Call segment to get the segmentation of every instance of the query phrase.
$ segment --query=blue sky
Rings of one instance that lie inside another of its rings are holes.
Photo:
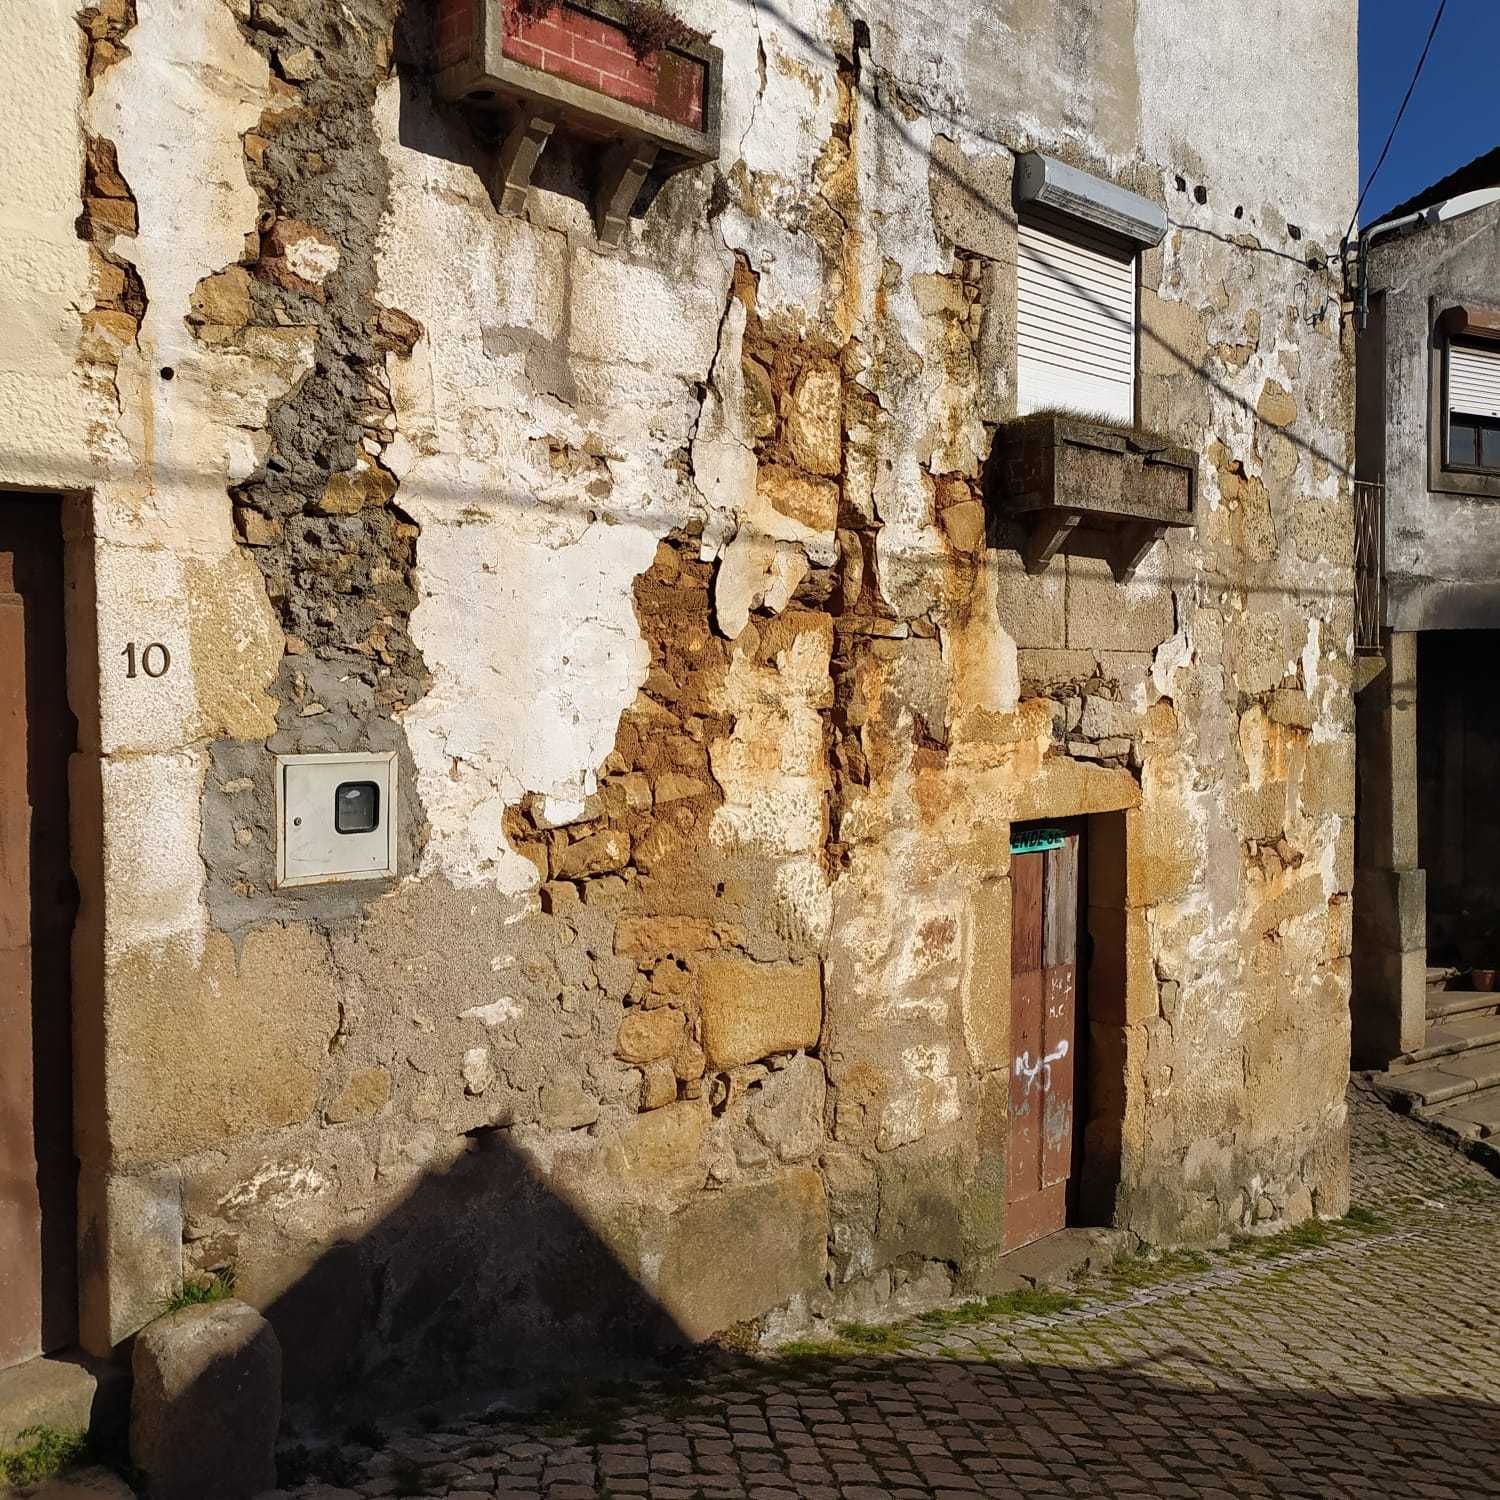
[[[1360,222],[1370,224],[1380,213],[1500,143],[1500,91],[1496,90],[1495,58],[1500,55],[1500,0],[1449,0],[1426,65],[1386,161],[1365,202]],[[1425,41],[1438,0],[1360,0],[1359,63],[1361,186],[1377,158]]]

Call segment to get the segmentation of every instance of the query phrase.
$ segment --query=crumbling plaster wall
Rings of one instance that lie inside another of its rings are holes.
[[[592,237],[579,153],[550,149],[524,218],[497,217],[465,122],[433,104],[422,73],[422,27],[386,1],[115,0],[87,37],[47,38],[89,76],[81,104],[96,285],[52,335],[91,488],[100,655],[103,1006],[87,1130],[86,1337],[102,1349],[136,1328],[182,1271],[233,1263],[246,1294],[272,1307],[306,1378],[356,1367],[417,1381],[525,1346],[593,1352],[600,1308],[555,1269],[605,1259],[692,1337],[778,1311],[779,1324],[908,1304],[983,1279],[1003,1234],[1010,821],[1109,812],[1124,830],[1112,902],[1124,1000],[1095,1026],[1121,1225],[1160,1242],[1343,1206],[1350,830],[1349,381],[1329,252],[1351,190],[1353,5],[1254,3],[1228,17],[1177,4],[999,3],[915,25],[911,7],[703,3],[689,17],[725,49],[723,162],[673,180],[614,252]],[[1038,145],[1166,203],[1174,228],[1143,260],[1141,419],[1200,452],[1201,525],[1158,547],[1128,585],[1085,556],[1029,577],[980,496],[993,427],[1014,411],[1012,153]],[[272,890],[271,752],[390,747],[402,755],[402,879],[391,889]],[[1310,62],[1249,93],[1224,70],[1240,38],[1280,28]],[[109,675],[125,638],[168,644],[173,670],[150,684]],[[1256,129],[1294,117],[1297,142],[1247,151]],[[50,170],[77,195],[83,148],[69,143]],[[451,1334],[480,1320],[497,1330],[488,1352]],[[648,1327],[615,1305],[621,1344]]]

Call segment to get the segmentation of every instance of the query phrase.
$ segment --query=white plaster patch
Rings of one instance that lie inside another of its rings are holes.
[[[1315,698],[1319,690],[1321,657],[1320,642],[1322,623],[1317,617],[1310,617],[1307,623],[1306,641],[1301,656],[1304,690],[1309,698]]]
[[[287,266],[295,275],[315,285],[320,285],[337,270],[341,259],[338,247],[322,237],[308,236],[287,243],[285,254]]]
[[[0,57],[0,86],[25,114],[0,137],[0,181],[5,184],[0,210],[0,261],[7,269],[0,281],[0,325],[7,330],[0,355],[0,478],[19,487],[85,489],[98,481],[87,447],[88,409],[74,366],[80,330],[78,308],[89,306],[89,251],[76,232],[83,153],[76,122],[82,105],[77,7],[73,0],[29,0],[24,6],[8,8],[6,45]]]
[[[771,540],[746,527],[739,530],[724,553],[715,576],[714,597],[716,624],[721,634],[734,641],[743,632],[753,609],[762,608],[775,615],[783,612],[811,566],[802,550],[791,543]]]
[[[582,246],[574,252],[569,348],[578,359],[640,366],[656,375],[702,381],[713,363],[719,322],[724,307],[723,278],[716,277],[708,284],[686,282],[655,266],[629,262]]]
[[[831,884],[818,859],[812,856],[785,860],[776,870],[774,886],[778,925],[791,940],[820,946],[827,940],[833,922],[833,897]]]
[[[1140,79],[1140,145],[1149,159],[1162,162],[1195,161],[1212,187],[1233,181],[1239,202],[1281,204],[1313,234],[1336,242],[1353,214],[1354,172],[1329,171],[1328,163],[1356,161],[1355,60],[1349,40],[1353,14],[1349,6],[1289,6],[1282,0],[1245,0],[1233,7],[1192,10],[1192,23],[1186,24],[1180,0],[1143,0],[1136,8],[1135,47]],[[1233,107],[1225,108],[1223,59],[1227,50],[1257,37],[1275,37],[1283,56],[1297,58],[1297,68],[1275,88],[1234,92]],[[1294,206],[1285,200],[1289,183],[1308,184]]]
[[[588,812],[588,802],[586,798],[547,796],[543,798],[538,822],[540,827],[561,828],[582,820]]]
[[[724,539],[734,532],[738,516],[748,511],[754,500],[758,462],[744,429],[744,384],[742,348],[748,312],[739,297],[730,300],[719,334],[719,344],[692,449],[694,483],[710,512],[702,543],[704,560],[715,556]]]
[[[266,60],[243,39],[227,6],[187,0],[139,0],[128,55],[99,79],[89,105],[90,127],[116,144],[119,165],[137,200],[141,230],[126,252],[140,273],[149,302],[137,344],[121,361],[119,382],[130,394],[120,421],[131,451],[132,480],[148,479],[149,499],[136,492],[126,514],[115,516],[107,487],[99,496],[101,530],[121,525],[129,537],[219,556],[235,547],[224,489],[230,458],[243,470],[246,454],[232,429],[262,427],[268,406],[309,369],[310,339],[301,330],[266,330],[261,342],[300,345],[300,356],[260,349],[249,362],[243,352],[200,345],[185,320],[197,282],[239,261],[260,209],[246,174],[242,137],[276,101]]]
[[[513,894],[531,888],[536,868],[509,850],[500,827],[504,809],[533,791],[573,805],[596,790],[594,769],[611,750],[618,722],[646,676],[650,658],[634,616],[629,580],[654,557],[657,534],[643,527],[593,524],[571,545],[549,548],[523,506],[475,497],[469,508],[482,510],[489,524],[473,524],[419,503],[411,506],[424,528],[419,557],[423,599],[412,616],[412,632],[435,676],[430,690],[403,718],[432,832],[423,860],[423,872],[442,870],[461,884],[492,880]]]
[[[268,1162],[253,1174],[236,1184],[218,1199],[215,1206],[218,1214],[232,1219],[252,1209],[272,1209],[325,1194],[330,1180],[308,1160]]]
[[[484,1045],[465,1050],[461,1066],[461,1074],[466,1093],[472,1096],[482,1095],[494,1082],[496,1077],[489,1048]]]
[[[1193,659],[1193,651],[1187,630],[1185,626],[1155,650],[1149,678],[1157,696],[1161,698],[1172,699],[1176,692],[1175,681],[1177,672],[1188,665]]]
[[[524,1006],[513,996],[504,996],[488,1004],[474,1007],[460,1012],[460,1017],[476,1019],[487,1028],[496,1028],[519,1021],[524,1016]]]
[[[954,1075],[949,1047],[938,1044],[922,1044],[904,1048],[900,1054],[900,1065],[906,1086],[888,1100],[882,1112],[878,1136],[879,1149],[888,1150],[921,1138],[960,1119],[962,1113],[958,1078]]]

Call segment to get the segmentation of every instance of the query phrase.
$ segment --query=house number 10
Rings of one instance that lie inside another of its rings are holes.
[[[127,660],[127,680],[138,677],[138,669],[151,679],[161,678],[171,667],[171,655],[166,645],[160,642],[151,642],[141,649],[138,657],[136,643],[130,641],[120,654]]]

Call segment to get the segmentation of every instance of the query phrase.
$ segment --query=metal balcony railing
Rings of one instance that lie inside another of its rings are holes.
[[[1360,651],[1377,651],[1381,649],[1381,635],[1384,619],[1385,554],[1384,549],[1384,506],[1385,488],[1383,482],[1355,480],[1354,485],[1354,562],[1355,650]]]

